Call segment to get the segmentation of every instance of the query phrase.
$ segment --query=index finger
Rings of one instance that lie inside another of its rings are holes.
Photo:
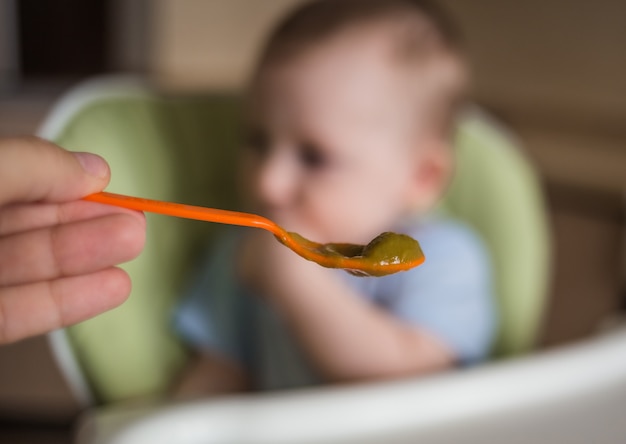
[[[93,154],[85,153],[71,153],[50,142],[34,137],[20,137],[0,140],[0,205],[16,202],[33,202],[37,201],[60,202],[80,199],[86,195],[100,191],[108,184],[110,176],[109,167],[103,159]]]

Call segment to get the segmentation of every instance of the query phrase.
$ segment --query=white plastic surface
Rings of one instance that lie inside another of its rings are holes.
[[[85,420],[78,440],[82,444],[175,444],[242,443],[250,444],[353,443],[460,443],[607,444],[626,442],[626,331],[620,331],[575,345],[523,358],[491,364],[478,368],[414,380],[336,388],[329,387],[280,393],[232,397],[185,404],[146,408],[113,408],[94,413]]]

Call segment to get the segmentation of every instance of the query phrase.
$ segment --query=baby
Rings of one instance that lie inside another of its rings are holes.
[[[452,139],[455,118],[466,84],[466,70],[456,34],[444,15],[428,2],[416,0],[321,0],[308,3],[291,14],[274,32],[260,60],[249,90],[247,140],[242,154],[241,179],[248,209],[316,242],[343,242],[365,244],[383,231],[405,232],[420,241],[426,256],[425,264],[410,271],[379,278],[362,278],[322,267],[300,258],[262,230],[242,229],[223,237],[175,315],[176,328],[187,343],[197,350],[197,358],[184,373],[179,389],[181,395],[238,390],[248,388],[263,390],[303,386],[317,383],[373,380],[423,374],[482,360],[488,355],[496,324],[489,260],[480,240],[468,227],[429,213],[447,187],[453,167]]]

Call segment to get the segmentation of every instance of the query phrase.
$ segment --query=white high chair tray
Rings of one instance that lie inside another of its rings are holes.
[[[325,443],[348,444],[388,443],[487,444],[491,443],[532,444],[610,444],[626,442],[626,422],[623,418],[626,407],[626,331],[621,330],[574,345],[540,353],[527,357],[492,363],[472,369],[419,379],[335,388],[328,387],[269,394],[238,396],[145,408],[110,408],[88,414],[79,429],[78,444],[206,444],[210,443],[285,444]]]

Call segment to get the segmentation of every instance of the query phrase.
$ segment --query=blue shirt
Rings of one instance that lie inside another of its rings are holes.
[[[353,276],[341,271],[337,271],[360,296],[396,317],[431,333],[449,346],[460,364],[475,363],[487,358],[495,334],[496,314],[490,261],[483,244],[474,232],[460,223],[442,219],[430,219],[401,230],[419,241],[426,256],[424,264],[412,270],[378,278]],[[185,341],[193,347],[226,356],[239,362],[250,374],[261,389],[272,389],[303,386],[317,383],[319,379],[289,331],[274,311],[259,298],[249,295],[235,278],[233,263],[237,240],[236,231],[222,238],[201,265],[198,275],[176,310],[174,317],[175,328]]]

